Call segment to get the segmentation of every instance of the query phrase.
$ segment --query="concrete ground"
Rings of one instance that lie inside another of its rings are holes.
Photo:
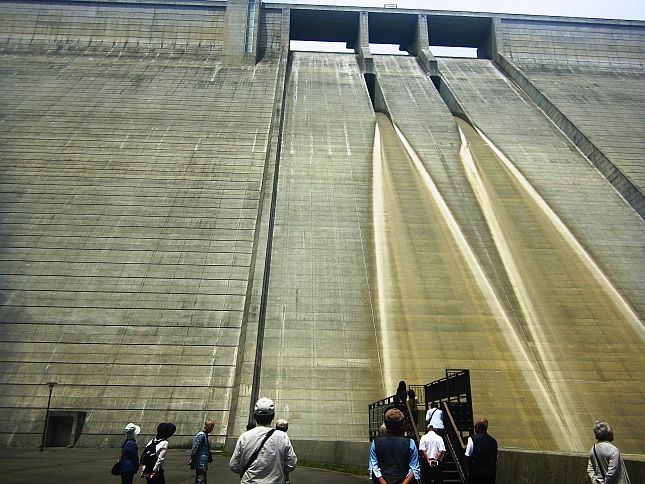
[[[46,449],[43,453],[33,449],[13,449],[1,448],[0,453],[0,482],[7,484],[37,483],[44,484],[120,484],[120,478],[110,475],[110,470],[119,453],[119,449],[82,449],[68,448]],[[299,467],[290,475],[292,484],[315,484],[319,483],[332,484],[351,484],[367,480],[359,477],[328,471]],[[193,484],[194,474],[187,465],[189,451],[185,449],[170,449],[166,461],[166,481],[170,484]],[[209,470],[209,481],[218,484],[232,484],[239,483],[239,477],[228,469],[228,457],[216,456]],[[134,483],[144,483],[137,476]]]

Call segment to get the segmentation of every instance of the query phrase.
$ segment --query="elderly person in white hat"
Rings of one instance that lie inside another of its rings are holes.
[[[254,409],[254,418],[257,424],[255,428],[247,431],[239,437],[233,454],[230,460],[230,469],[241,476],[241,484],[256,482],[261,482],[265,484],[284,484],[289,473],[295,469],[297,460],[287,433],[283,431],[277,431],[270,426],[275,414],[275,404],[270,398],[260,398],[256,403]]]
[[[122,445],[120,473],[122,482],[122,484],[133,484],[133,478],[139,468],[138,447],[135,437],[139,434],[141,430],[139,426],[133,423],[128,423],[123,430],[126,435],[126,437]]]

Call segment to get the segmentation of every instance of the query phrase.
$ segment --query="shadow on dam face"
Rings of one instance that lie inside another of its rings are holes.
[[[603,363],[626,373],[639,366],[644,349],[643,324],[564,225],[502,153],[467,122],[456,118],[462,141],[461,160],[504,265],[498,269],[507,272],[521,307],[522,318],[508,314],[470,247],[427,170],[401,132],[383,114],[377,113],[373,162],[373,214],[378,293],[379,329],[386,388],[396,388],[396,381],[425,382],[427,374],[438,374],[445,368],[470,368],[473,381],[473,399],[476,412],[483,412],[496,423],[505,445],[582,451],[587,447],[590,422],[588,415],[612,416],[637,419],[640,407],[624,405],[625,381],[619,378],[597,381]],[[598,354],[596,347],[622,353],[620,358]]]

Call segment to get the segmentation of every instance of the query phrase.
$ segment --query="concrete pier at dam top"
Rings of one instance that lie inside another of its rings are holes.
[[[215,420],[211,444],[228,447],[245,428],[254,399],[265,395],[275,400],[277,417],[289,420],[289,433],[307,459],[363,466],[368,441],[367,404],[394,393],[399,380],[420,385],[442,377],[446,368],[470,368],[475,416],[486,416],[501,447],[583,453],[594,443],[591,425],[600,418],[613,425],[622,452],[644,456],[639,423],[645,413],[645,161],[645,22],[464,12],[294,5],[255,1],[155,0],[0,1],[0,446],[36,447],[41,443],[50,382],[58,383],[52,390],[47,445],[118,446],[125,422],[138,422],[147,437],[160,421],[176,423],[175,445],[188,445],[206,416]],[[295,52],[289,45],[294,40],[344,42],[353,53]],[[430,46],[476,47],[477,58],[434,57]],[[373,55],[373,44],[396,44],[405,55]]]

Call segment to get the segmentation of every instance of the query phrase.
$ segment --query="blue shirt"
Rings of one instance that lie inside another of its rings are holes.
[[[418,458],[418,453],[416,444],[413,439],[409,439],[410,451],[409,473],[412,472],[417,480],[421,480],[420,474],[420,470]],[[369,475],[378,478],[383,477],[377,459],[375,447],[375,441],[372,441],[370,450],[369,469]]]

